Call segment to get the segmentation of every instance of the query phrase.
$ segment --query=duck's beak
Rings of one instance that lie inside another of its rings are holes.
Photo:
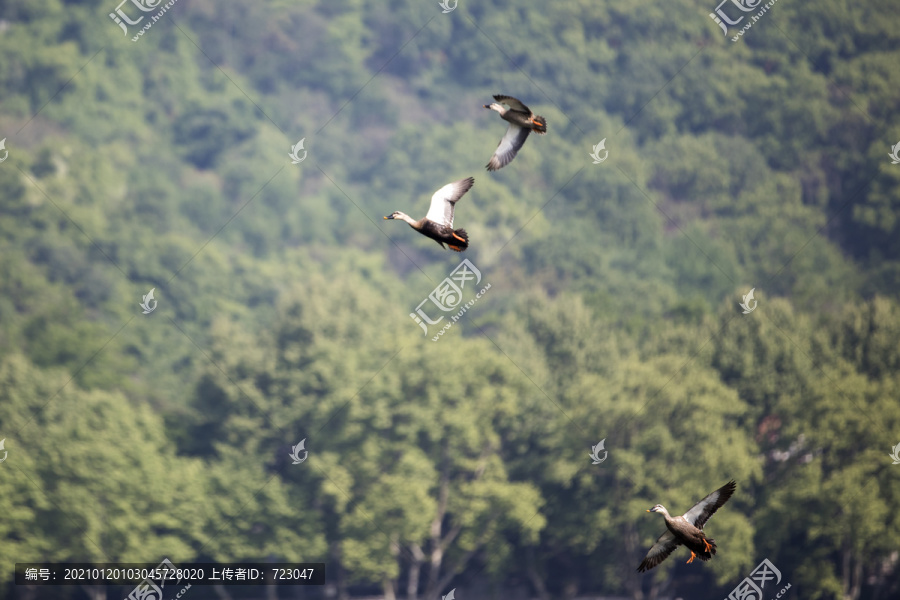
[[[388,220],[392,220],[394,218],[393,215],[387,215],[389,216],[384,216],[383,219]]]
[[[648,513],[652,511],[649,509],[647,509],[646,512],[648,512]]]
[[[490,109],[490,106],[488,105],[483,105],[484,108],[489,109]]]

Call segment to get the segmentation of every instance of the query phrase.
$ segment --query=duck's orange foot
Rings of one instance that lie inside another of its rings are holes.
[[[705,548],[705,552],[709,553],[712,549],[712,547],[705,538],[703,541]]]
[[[465,238],[461,237],[454,232],[452,232],[452,236],[458,240],[462,242],[466,242],[467,241]]]
[[[692,550],[690,559],[685,563],[687,564],[691,564],[694,560],[696,557],[696,555]]]

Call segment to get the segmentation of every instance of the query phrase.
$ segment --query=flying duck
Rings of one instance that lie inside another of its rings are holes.
[[[453,229],[453,224],[455,204],[474,184],[474,178],[470,177],[445,185],[433,194],[430,207],[425,217],[417,221],[402,212],[397,211],[383,218],[388,220],[397,219],[403,220],[420,233],[436,241],[443,247],[445,243],[453,250],[459,252],[465,251],[468,246],[468,235],[464,229]]]
[[[544,134],[547,130],[546,120],[542,117],[534,114],[529,108],[516,98],[504,95],[494,95],[495,102],[483,107],[499,113],[502,118],[510,123],[506,132],[486,167],[490,171],[496,171],[510,163],[515,157],[524,144],[530,132],[534,131],[539,134]],[[507,104],[509,109],[502,105]]]
[[[664,517],[667,529],[657,540],[638,567],[637,572],[643,572],[649,570],[661,563],[680,545],[685,545],[691,552],[691,558],[687,561],[688,565],[696,558],[706,562],[716,554],[716,544],[713,538],[707,538],[702,530],[704,525],[709,519],[733,494],[737,484],[732,480],[697,503],[682,516],[671,517],[663,505],[657,504],[646,512],[660,512]]]

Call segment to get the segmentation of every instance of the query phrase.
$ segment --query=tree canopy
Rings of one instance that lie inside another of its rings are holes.
[[[177,1],[136,40],[131,39],[156,13],[119,5],[139,25],[116,24],[114,2],[6,0],[0,7],[0,136],[8,153],[0,165],[0,433],[8,457],[0,463],[0,598],[103,598],[116,590],[11,585],[15,562],[302,561],[327,563],[327,588],[302,590],[305,598],[436,600],[455,587],[457,599],[616,597],[639,599],[726,597],[764,558],[778,566],[796,599],[886,600],[900,595],[900,469],[887,454],[900,442],[900,197],[900,96],[900,15],[889,1],[776,3],[734,43],[709,16],[715,2],[461,1],[445,13],[437,1]],[[733,477],[738,491],[705,528],[720,550],[713,561],[685,566],[681,550],[646,575],[634,571],[665,525],[645,510],[658,502],[678,514]],[[458,205],[454,222],[471,236],[466,254],[452,253],[383,216],[397,209],[421,217],[435,189],[473,174],[477,183]],[[507,125],[483,107],[495,93],[516,96],[548,121],[548,135],[532,135],[513,163],[492,174],[483,169]],[[459,320],[419,327],[416,310],[465,257],[479,270],[481,297],[464,287]],[[241,597],[225,588],[195,588],[190,597]],[[303,439],[309,459],[293,465],[291,449]],[[597,165],[588,154],[603,139],[609,156]],[[602,439],[608,458],[594,465],[588,454]],[[295,165],[287,153],[302,139],[305,159]],[[151,312],[139,305],[151,288],[158,303]],[[288,597],[296,590],[269,589],[267,598]],[[740,307],[753,288],[752,312]]]

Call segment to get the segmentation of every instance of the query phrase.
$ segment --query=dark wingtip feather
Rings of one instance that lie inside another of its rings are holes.
[[[656,564],[648,564],[651,562],[647,559],[644,559],[636,570],[642,573],[648,571],[656,566]]]
[[[723,493],[726,497],[726,500],[731,498],[730,497],[734,494],[736,490],[736,481],[732,479],[722,487]]]

